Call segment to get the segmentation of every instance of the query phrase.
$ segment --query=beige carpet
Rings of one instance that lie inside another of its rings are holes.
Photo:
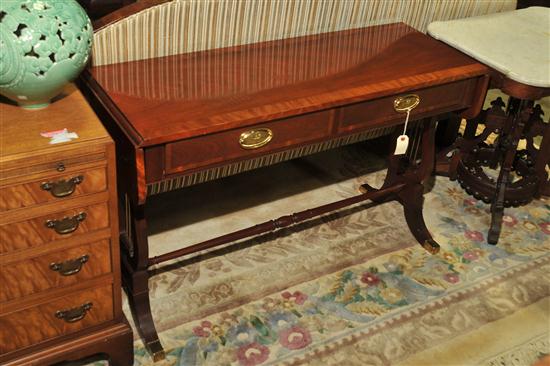
[[[439,255],[431,256],[416,243],[406,227],[400,205],[391,202],[380,206],[359,205],[281,232],[241,242],[231,248],[175,263],[160,269],[150,282],[154,317],[168,358],[157,365],[474,365],[529,365],[549,350],[550,240],[550,207],[548,201],[536,201],[526,207],[507,209],[501,242],[495,248],[484,243],[489,217],[487,206],[468,197],[457,184],[438,177],[427,196],[424,213],[430,230],[443,249]],[[373,148],[360,144],[156,197],[151,202],[151,248],[156,254],[269,219],[355,194],[364,181],[379,185],[383,178],[382,161],[371,152]],[[136,365],[153,365],[138,338],[135,344]]]

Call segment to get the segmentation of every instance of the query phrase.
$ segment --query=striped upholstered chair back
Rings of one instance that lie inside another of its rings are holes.
[[[142,0],[99,20],[96,24],[92,54],[92,63],[97,66],[252,43],[400,21],[408,24],[423,32],[431,21],[473,16],[514,9],[515,0],[337,0]],[[253,169],[332,148],[392,133],[395,127],[386,127],[339,138],[334,140],[273,154],[214,168],[209,171],[192,174],[148,185],[148,194],[156,194]],[[125,93],[148,95],[148,88],[128,80],[121,81],[111,80],[110,88]],[[417,130],[413,129],[412,136],[413,146],[418,146]],[[151,79],[158,79],[167,76],[160,72]],[[417,149],[410,149],[409,153],[414,159]],[[241,86],[247,87],[247,80],[242,80]]]

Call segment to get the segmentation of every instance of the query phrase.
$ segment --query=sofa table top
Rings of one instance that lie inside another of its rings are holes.
[[[510,79],[526,85],[537,87],[550,87],[550,8],[540,7],[530,7],[530,8],[469,18],[446,21],[433,22],[428,27],[428,33],[435,38],[444,42],[462,51],[503,74]]]
[[[256,123],[391,95],[411,90],[487,74],[489,69],[472,58],[401,23],[392,24],[314,35],[123,63],[93,67],[84,74],[84,78],[109,108],[116,110],[127,132],[136,146],[147,146],[252,125]]]

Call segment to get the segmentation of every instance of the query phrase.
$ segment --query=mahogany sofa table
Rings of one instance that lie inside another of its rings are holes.
[[[156,360],[164,356],[151,315],[148,291],[149,268],[171,259],[284,227],[369,199],[381,203],[395,198],[402,203],[407,224],[417,241],[433,254],[440,248],[429,234],[422,216],[423,182],[432,173],[434,165],[434,126],[437,119],[459,110],[466,117],[472,117],[480,111],[488,81],[488,68],[460,52],[401,23],[301,37],[95,67],[86,71],[81,80],[83,87],[117,144],[119,191],[123,199],[121,240],[123,244],[123,276],[138,328],[146,345]],[[186,186],[365,139],[374,130],[397,127],[405,122],[405,109],[412,109],[411,117],[422,130],[421,161],[408,159],[406,154],[390,155],[388,173],[382,189],[374,189],[364,184],[363,194],[270,221],[162,255],[150,259],[147,237],[146,199],[150,195]]]
[[[459,139],[452,148],[456,148],[447,173],[451,179],[457,179],[466,191],[478,199],[491,204],[491,223],[488,231],[487,240],[489,244],[497,244],[500,235],[505,207],[524,205],[534,198],[550,194],[548,167],[550,163],[550,125],[541,119],[544,113],[539,105],[535,105],[535,101],[550,95],[550,38],[548,34],[550,15],[550,8],[532,7],[526,9],[450,21],[430,23],[428,30],[430,35],[470,55],[491,68],[490,87],[499,89],[510,97],[507,107],[500,97],[491,103],[491,107],[468,121],[463,138]],[[500,170],[496,179],[488,175],[484,167],[495,168],[499,166]],[[499,135],[494,144],[487,144],[486,140],[492,134]],[[525,148],[517,148],[521,139],[525,139]],[[477,132],[479,125],[484,125],[483,132]],[[540,142],[535,144],[537,136]]]

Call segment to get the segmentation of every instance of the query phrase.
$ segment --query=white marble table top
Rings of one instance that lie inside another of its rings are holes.
[[[550,8],[540,7],[530,7],[530,8],[475,17],[446,21],[439,21],[431,23],[428,27],[428,32],[431,36],[456,48],[492,68],[500,72],[510,79],[527,85],[539,87],[550,87]]]

